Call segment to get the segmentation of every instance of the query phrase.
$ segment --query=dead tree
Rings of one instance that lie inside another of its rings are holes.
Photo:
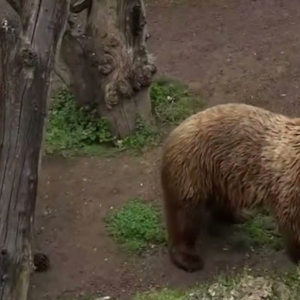
[[[38,176],[38,169],[45,117],[47,112],[47,101],[50,79],[57,50],[60,46],[60,42],[68,15],[69,0],[6,0],[20,18],[9,17],[2,20],[0,30],[0,169],[0,300],[26,300],[29,282],[29,276],[33,266],[31,247],[31,241],[37,192]]]
[[[70,26],[64,36],[61,49],[61,57],[70,72],[71,88],[79,105],[92,109],[96,109],[99,115],[107,119],[113,135],[122,138],[132,133],[135,129],[137,116],[147,122],[151,121],[151,105],[149,93],[149,87],[153,77],[156,72],[156,68],[147,52],[146,41],[149,35],[147,30],[145,10],[143,0],[79,0],[71,6],[71,11],[76,14],[86,9],[87,13],[86,22],[83,32],[77,32],[77,26]]]

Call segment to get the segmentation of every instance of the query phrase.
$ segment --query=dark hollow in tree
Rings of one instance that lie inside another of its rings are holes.
[[[87,9],[85,28],[82,33],[78,33],[71,23],[64,36],[61,49],[61,56],[67,67],[70,75],[71,89],[75,96],[77,103],[81,106],[91,110],[95,108],[99,115],[107,119],[113,135],[119,138],[123,138],[131,134],[135,131],[137,118],[141,118],[146,123],[151,123],[151,104],[149,92],[149,87],[156,72],[156,68],[147,50],[146,41],[149,36],[147,29],[145,9],[143,0],[78,0],[71,7],[71,12],[78,13]]]
[[[37,193],[38,175],[47,105],[50,80],[56,54],[58,50],[67,19],[69,7],[69,0],[6,0],[20,17],[3,19],[0,26],[0,154],[0,292],[0,300],[26,300],[30,274],[34,268],[33,263],[40,263],[42,267],[47,267],[47,257],[41,253],[36,253],[33,261],[31,245],[34,215]]]

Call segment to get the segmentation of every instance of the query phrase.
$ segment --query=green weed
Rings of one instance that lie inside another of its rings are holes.
[[[77,107],[73,96],[66,87],[55,93],[50,102],[49,115],[46,136],[46,142],[45,149],[47,154],[58,153],[67,155],[72,154],[87,154],[96,155],[109,154],[109,148],[114,155],[120,150],[143,150],[151,146],[157,145],[160,141],[165,125],[174,125],[183,120],[191,114],[195,112],[196,108],[200,108],[203,103],[199,98],[191,94],[183,84],[165,79],[161,79],[152,83],[150,92],[154,117],[156,122],[153,126],[147,125],[138,118],[136,126],[136,130],[134,134],[121,140],[116,140],[111,134],[106,120],[90,112],[86,112],[81,108]],[[117,152],[112,150],[117,148]]]
[[[131,199],[123,207],[115,209],[109,213],[105,219],[107,226],[108,233],[119,243],[126,247],[130,251],[140,252],[150,245],[164,244],[166,240],[165,232],[162,226],[160,211],[152,204],[143,201],[139,199]]]
[[[58,91],[50,102],[49,113],[49,120],[47,126],[45,150],[48,154],[73,150],[75,153],[77,149],[79,149],[96,144],[103,144],[112,143],[113,138],[109,132],[107,123],[105,119],[97,117],[94,113],[87,113],[82,109],[76,106],[74,98],[66,88],[65,88]]]
[[[136,132],[132,135],[127,137],[122,140],[117,141],[117,145],[120,149],[131,150],[143,150],[153,145],[157,145],[159,141],[159,137],[160,135],[158,130],[154,127],[147,125],[140,120],[138,120],[136,126]]]
[[[150,93],[152,102],[152,107],[153,113],[157,120],[159,124],[168,125],[176,125],[198,110],[203,107],[203,101],[200,97],[195,95],[189,91],[185,85],[177,81],[173,81],[165,78],[161,78],[152,84]]]

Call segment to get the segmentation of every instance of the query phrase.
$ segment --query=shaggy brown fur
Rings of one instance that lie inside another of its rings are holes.
[[[273,214],[285,239],[287,251],[292,261],[296,263],[300,260],[300,119],[292,119],[282,115],[272,113],[266,110],[244,104],[225,104],[210,108],[191,116],[175,129],[168,137],[164,147],[161,174],[161,179],[163,190],[171,259],[176,266],[186,271],[191,272],[201,269],[204,265],[202,260],[195,250],[195,246],[200,227],[212,215],[215,219],[221,216],[228,222],[238,222],[242,209],[262,205],[268,208]]]

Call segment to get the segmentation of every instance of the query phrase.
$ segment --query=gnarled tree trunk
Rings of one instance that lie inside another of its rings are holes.
[[[20,19],[9,18],[2,20],[0,30],[0,172],[0,300],[23,300],[27,298],[29,276],[33,266],[32,262],[31,243],[38,179],[38,170],[40,151],[43,135],[44,122],[47,110],[47,102],[50,78],[53,67],[55,55],[58,49],[68,15],[69,0],[6,0],[17,13]]]
[[[78,33],[74,27],[66,31],[61,48],[61,56],[69,70],[72,90],[78,103],[83,106],[97,109],[99,115],[107,119],[113,135],[122,138],[134,132],[137,118],[140,117],[148,123],[151,119],[151,105],[149,93],[149,86],[157,69],[149,57],[146,46],[147,32],[145,11],[143,0],[83,0],[72,5],[72,11],[77,13],[85,9],[88,10],[87,15],[86,25],[83,31]]]

